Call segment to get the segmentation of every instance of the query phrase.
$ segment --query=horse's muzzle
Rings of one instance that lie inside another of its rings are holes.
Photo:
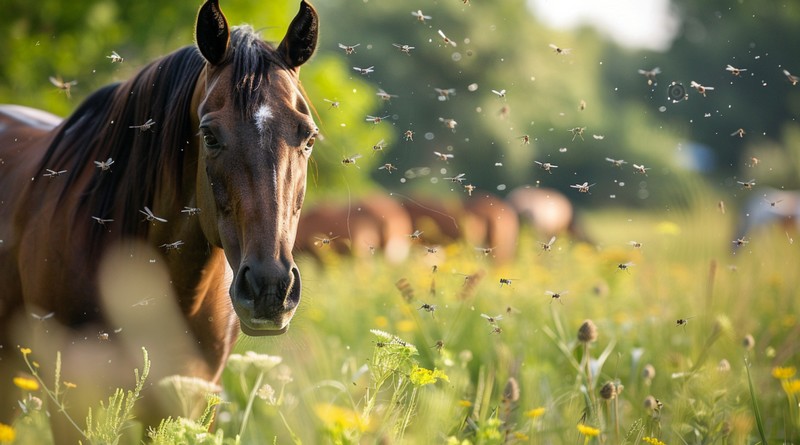
[[[235,276],[230,291],[234,310],[239,317],[241,330],[246,334],[252,336],[280,335],[286,332],[300,299],[300,293],[301,287],[299,270],[293,262],[289,262],[289,267],[285,266],[283,262],[278,260],[265,263],[250,261],[243,262]]]

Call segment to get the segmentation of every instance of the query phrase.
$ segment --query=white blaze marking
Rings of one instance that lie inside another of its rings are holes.
[[[271,108],[267,104],[263,104],[255,111],[254,117],[255,123],[260,134],[264,134],[268,120],[273,117]]]

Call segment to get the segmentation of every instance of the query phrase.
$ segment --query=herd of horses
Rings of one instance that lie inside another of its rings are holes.
[[[230,28],[216,0],[206,0],[198,12],[195,29],[196,42],[150,63],[126,82],[109,85],[93,93],[66,119],[22,106],[0,105],[0,422],[10,423],[20,409],[13,377],[26,369],[20,348],[31,348],[45,378],[54,378],[52,368],[56,351],[62,352],[61,377],[81,387],[65,410],[78,419],[113,388],[132,385],[132,369],[141,365],[141,347],[148,349],[152,361],[151,380],[178,374],[217,382],[239,332],[252,336],[278,335],[287,331],[301,297],[301,277],[293,256],[294,250],[313,253],[323,247],[346,249],[356,255],[370,255],[379,250],[392,262],[407,257],[413,238],[430,247],[462,239],[503,262],[514,257],[520,221],[528,221],[543,239],[568,231],[581,238],[570,201],[555,189],[519,188],[503,199],[480,193],[460,204],[383,194],[341,206],[319,205],[301,212],[305,194],[307,166],[318,131],[299,79],[299,69],[315,51],[318,33],[318,13],[304,0],[278,46],[267,44],[249,26]],[[758,223],[776,218],[797,220],[800,199],[786,192],[776,204],[753,207]],[[158,391],[147,389],[138,417],[147,423],[165,417]],[[71,443],[87,439],[58,412],[51,413],[58,443]]]
[[[320,258],[326,249],[359,257],[367,257],[380,254],[389,262],[400,262],[409,257],[414,247],[432,252],[440,247],[457,242],[465,242],[477,250],[476,255],[487,257],[498,263],[510,262],[517,255],[518,238],[522,226],[530,226],[534,234],[545,240],[557,235],[568,234],[575,239],[588,240],[577,222],[572,204],[569,199],[557,190],[522,186],[514,190],[504,199],[489,193],[477,192],[464,200],[452,199],[447,200],[419,197],[408,197],[394,193],[372,194],[351,202],[336,203],[324,202],[304,209],[300,220],[295,247],[296,254],[306,254]]]

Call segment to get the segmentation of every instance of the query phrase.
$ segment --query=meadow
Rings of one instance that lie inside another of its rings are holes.
[[[170,419],[149,436],[153,443],[277,443],[618,444],[735,444],[800,442],[800,381],[796,374],[799,347],[797,249],[790,232],[776,226],[753,233],[746,244],[736,249],[730,234],[730,214],[723,215],[710,200],[691,209],[651,212],[616,209],[590,212],[585,218],[592,245],[559,236],[547,252],[537,234],[523,233],[516,262],[500,265],[470,244],[443,246],[434,254],[419,246],[404,264],[388,264],[377,257],[354,259],[321,252],[321,261],[301,256],[298,260],[304,279],[304,301],[288,334],[274,339],[241,338],[222,381],[219,397],[206,398],[211,385],[194,381],[144,382],[141,394],[118,394],[94,412],[93,443],[117,443],[142,433],[141,425],[127,421],[127,404],[151,391],[172,391],[189,419]],[[54,390],[52,382],[20,385],[20,399],[29,409],[13,426],[14,443],[47,443],[47,415],[59,415],[57,405],[44,392]],[[68,404],[69,391],[61,389],[55,399]],[[56,365],[40,359],[39,367]],[[207,403],[217,410],[202,412]]]

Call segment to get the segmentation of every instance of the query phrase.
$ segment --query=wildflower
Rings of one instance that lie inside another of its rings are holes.
[[[0,443],[10,443],[14,441],[16,436],[15,430],[11,426],[1,423],[0,424]]]
[[[513,437],[519,441],[525,442],[524,441],[529,441],[529,436],[524,433],[520,432],[515,432]]]
[[[643,404],[645,409],[653,411],[657,411],[661,408],[662,404],[655,397],[651,395],[648,395],[645,399]]]
[[[532,419],[535,419],[545,414],[546,410],[544,407],[538,407],[533,409],[532,409],[525,412],[524,415]]]
[[[588,319],[583,322],[578,331],[578,340],[582,343],[588,343],[596,341],[598,334],[596,325],[590,320]]]
[[[718,362],[717,370],[720,372],[728,372],[732,369],[731,368],[730,362],[726,359],[721,359],[719,363]]]
[[[796,373],[796,369],[793,365],[788,367],[776,367],[772,369],[772,376],[777,379],[783,380],[787,380],[793,377]]]
[[[22,347],[24,348],[20,348],[20,352],[22,353],[24,357],[27,357],[30,353],[31,355],[32,350],[30,348],[26,348]]]
[[[410,375],[410,380],[414,385],[419,386],[435,383],[440,379],[447,381],[449,381],[448,376],[442,371],[437,369],[429,370],[415,365],[412,369]]]
[[[331,404],[318,404],[313,407],[316,414],[331,430],[356,430],[362,432],[367,431],[369,426],[367,421],[362,420],[358,413],[350,409]]]
[[[665,443],[656,438],[652,437],[644,437],[642,440],[647,443],[653,445],[666,445]]]
[[[595,437],[599,435],[600,431],[599,429],[585,425],[586,424],[578,424],[577,427],[578,431],[588,439],[590,437]]]
[[[228,365],[233,372],[242,373],[251,367],[252,367],[261,372],[267,372],[283,361],[281,357],[264,354],[260,354],[253,351],[247,351],[244,355],[240,354],[230,354],[228,361]]]
[[[472,407],[473,403],[469,400],[462,399],[458,401],[459,406],[466,408],[468,408]]]
[[[37,391],[39,388],[39,383],[35,379],[27,377],[15,377],[13,380],[14,385],[25,391]]]
[[[786,383],[785,387],[785,391],[789,394],[800,394],[800,380],[791,380]]]
[[[258,397],[267,402],[267,404],[274,405],[276,400],[275,399],[275,391],[270,384],[265,384],[260,388],[258,389],[257,393]]]

